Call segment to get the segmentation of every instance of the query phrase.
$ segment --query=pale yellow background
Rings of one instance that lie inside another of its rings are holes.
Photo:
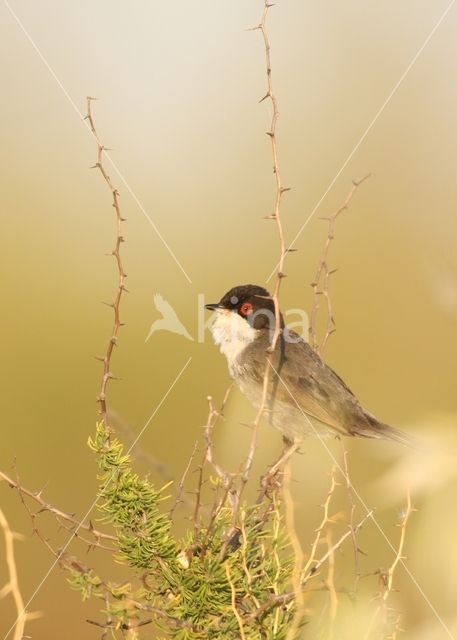
[[[12,8],[61,83],[60,87],[4,4],[0,5],[1,140],[0,151],[2,231],[2,429],[0,467],[7,471],[15,459],[22,482],[30,488],[45,488],[49,501],[83,515],[95,497],[95,465],[85,443],[94,426],[100,366],[92,357],[102,353],[110,328],[111,314],[100,302],[112,298],[115,285],[114,264],[104,255],[113,245],[113,217],[109,195],[97,172],[88,170],[95,160],[94,142],[68,98],[84,115],[86,94],[100,98],[93,110],[99,131],[121,173],[191,279],[190,284],[114,170],[109,171],[119,188],[126,221],[124,253],[130,293],[123,306],[124,327],[113,363],[114,373],[123,379],[110,386],[111,404],[137,434],[189,357],[193,360],[141,438],[141,447],[165,463],[171,475],[179,477],[206,417],[206,395],[220,400],[228,381],[226,365],[207,334],[203,345],[166,332],[144,340],[155,317],[153,294],[158,291],[171,303],[193,336],[197,330],[197,293],[214,302],[231,286],[249,281],[264,285],[276,261],[277,241],[272,223],[260,219],[271,212],[273,192],[268,130],[269,105],[258,101],[266,91],[261,34],[245,30],[259,22],[262,1],[54,1],[11,1]],[[457,327],[456,188],[457,160],[457,7],[447,16],[295,244],[299,251],[288,258],[282,297],[283,307],[310,307],[310,284],[325,236],[325,223],[319,220],[344,201],[352,179],[372,173],[339,223],[330,265],[339,269],[331,284],[338,330],[327,351],[328,362],[343,376],[367,407],[384,420],[415,433],[438,433],[440,442],[455,452]],[[278,129],[283,180],[294,189],[284,198],[283,221],[289,242],[316,205],[447,6],[444,1],[281,0],[270,13],[274,81],[281,112]],[[456,635],[455,462],[417,465],[424,484],[407,538],[408,566],[438,613]],[[354,483],[394,543],[398,538],[398,508],[404,503],[406,480],[393,475],[399,447],[375,442],[349,443]],[[26,628],[32,638],[99,638],[99,630],[86,624],[85,617],[100,618],[96,606],[86,605],[66,587],[64,574],[54,569],[29,608],[45,614]],[[306,551],[320,515],[317,507],[327,491],[330,458],[319,442],[308,442],[294,464],[298,525]],[[405,639],[436,640],[449,637],[409,577],[399,567],[395,582],[401,592],[393,600],[404,615]],[[217,441],[220,458],[235,466],[248,436],[239,422],[252,420],[253,410],[235,393]],[[18,547],[18,567],[24,598],[30,598],[52,561],[40,541],[28,539]],[[363,572],[371,572],[392,562],[391,550],[371,523],[363,532]],[[0,502],[15,529],[28,535],[31,527],[17,496],[1,485]],[[280,445],[280,436],[265,426],[261,439],[258,470],[274,457]],[[343,551],[337,585],[351,585],[351,548]],[[7,631],[14,617],[9,601],[0,602],[0,631]],[[361,614],[377,588],[375,576],[364,580]],[[342,622],[335,638],[356,637]],[[325,594],[313,604],[318,614],[325,604]],[[53,532],[52,519],[44,518],[43,530]],[[352,613],[342,596],[342,617]],[[387,473],[387,485],[375,482]],[[339,443],[329,443],[339,457]]]

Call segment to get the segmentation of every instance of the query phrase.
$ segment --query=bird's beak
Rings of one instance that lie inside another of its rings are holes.
[[[206,309],[214,311],[215,310],[219,308],[219,303],[209,303],[211,304],[206,304],[205,307]]]

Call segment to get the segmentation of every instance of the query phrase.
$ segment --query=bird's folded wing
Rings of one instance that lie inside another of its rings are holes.
[[[303,341],[293,344],[287,344],[283,358],[279,357],[275,371],[279,381],[276,392],[279,400],[295,404],[297,409],[327,425],[342,434],[347,434],[348,430],[345,426],[348,417],[347,410],[356,409],[357,400],[345,383],[331,368],[327,366],[313,349]]]
[[[304,420],[313,418],[325,424],[340,434],[347,435],[347,432],[343,425],[336,406],[330,399],[326,398],[326,394],[308,378],[292,376],[286,374],[283,376],[279,376],[279,383],[276,390],[274,401],[285,402],[296,406],[297,410],[301,412]]]

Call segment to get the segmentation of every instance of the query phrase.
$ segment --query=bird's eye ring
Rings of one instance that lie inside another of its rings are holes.
[[[252,304],[247,302],[248,303],[243,303],[240,308],[240,311],[241,315],[246,316],[247,316],[253,313],[253,308]]]

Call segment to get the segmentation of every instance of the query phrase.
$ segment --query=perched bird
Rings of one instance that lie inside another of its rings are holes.
[[[339,435],[389,439],[414,446],[412,439],[402,432],[378,420],[364,409],[356,397],[343,381],[298,334],[284,326],[283,319],[280,315],[281,331],[271,358],[271,368],[265,408],[265,412],[273,426],[280,430],[287,441],[297,443],[309,435]],[[264,379],[269,348],[276,324],[274,304],[267,290],[257,285],[240,285],[227,292],[218,303],[205,305],[207,309],[216,311],[211,329],[214,340],[227,359],[230,374],[242,392],[257,409],[261,406]]]

